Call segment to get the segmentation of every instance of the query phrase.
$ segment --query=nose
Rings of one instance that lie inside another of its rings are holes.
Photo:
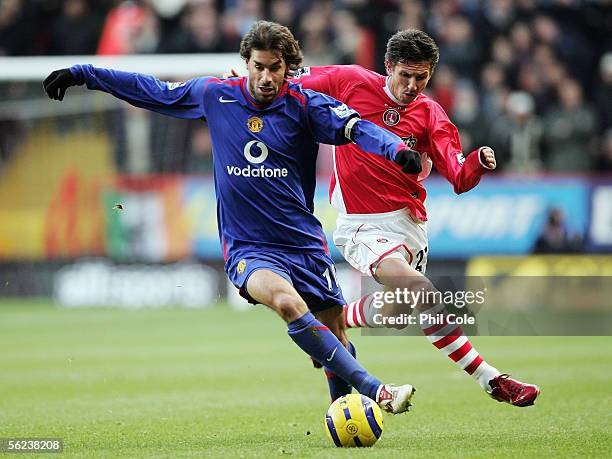
[[[410,77],[408,80],[407,84],[407,88],[409,92],[415,92],[417,89],[417,82],[416,77]]]
[[[269,69],[264,69],[261,74],[261,82],[264,84],[268,83],[272,81],[271,77],[271,73]]]

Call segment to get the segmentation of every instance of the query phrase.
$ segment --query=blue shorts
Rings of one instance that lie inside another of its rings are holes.
[[[274,272],[281,276],[291,283],[311,311],[316,312],[336,306],[346,304],[335,277],[335,265],[330,256],[323,252],[317,253],[301,253],[285,252],[256,249],[252,250],[240,249],[231,254],[226,263],[225,270],[230,280],[239,290],[243,297],[253,304],[258,304],[246,291],[246,284],[251,274],[260,269],[266,269]]]

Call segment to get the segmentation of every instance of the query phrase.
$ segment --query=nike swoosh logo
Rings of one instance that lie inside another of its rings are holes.
[[[218,100],[222,103],[227,103],[238,102],[238,100],[236,100],[224,99],[222,95]]]
[[[334,357],[335,354],[338,348],[337,346],[333,351],[330,357],[326,359],[329,362],[331,362]]]

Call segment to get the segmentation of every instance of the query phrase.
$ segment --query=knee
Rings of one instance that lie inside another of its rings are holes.
[[[431,282],[428,278],[424,278],[416,283],[415,284],[414,290],[418,292],[422,292],[420,300],[415,304],[415,308],[420,312],[425,311],[431,308],[437,304],[441,301],[441,294]]]
[[[385,304],[384,315],[399,317],[403,314],[412,314],[414,310],[421,311],[427,310],[435,304],[431,302],[431,299],[435,299],[437,290],[430,280],[423,276],[405,278],[403,284],[403,288],[411,293],[410,297],[403,296],[395,301]],[[389,325],[390,328],[403,329],[407,327],[407,324]]]
[[[276,312],[288,323],[297,319],[307,312],[307,307],[301,298],[295,296],[287,293],[281,292],[273,296],[271,305]]]

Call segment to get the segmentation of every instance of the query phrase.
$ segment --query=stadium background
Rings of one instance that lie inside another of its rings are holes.
[[[609,1],[568,0],[296,1],[220,0],[66,1],[0,0],[0,83],[0,328],[3,338],[3,367],[9,369],[0,380],[10,397],[0,412],[5,428],[0,434],[38,433],[49,413],[41,408],[17,416],[35,389],[38,372],[31,373],[27,362],[40,365],[49,346],[57,351],[49,362],[62,365],[73,347],[83,346],[97,372],[105,366],[129,373],[119,357],[129,345],[157,359],[159,342],[140,327],[175,343],[193,333],[180,355],[199,360],[205,347],[227,338],[222,329],[235,327],[237,335],[257,341],[260,337],[237,323],[244,316],[267,331],[274,319],[262,313],[230,312],[227,303],[239,310],[249,309],[225,280],[216,231],[210,139],[205,124],[165,118],[122,104],[102,94],[71,87],[64,103],[53,103],[44,96],[40,82],[51,70],[88,61],[153,74],[172,81],[202,74],[220,74],[233,66],[244,74],[244,67],[236,58],[240,35],[259,17],[280,22],[291,27],[303,46],[306,66],[352,62],[383,72],[384,45],[394,31],[412,26],[428,31],[440,45],[441,59],[427,92],[443,106],[460,130],[465,153],[484,143],[495,149],[500,169],[484,178],[479,187],[460,197],[434,172],[427,181],[430,243],[428,271],[432,274],[487,274],[610,276],[612,243],[612,45]],[[594,374],[610,362],[610,338],[575,338],[573,359],[586,365],[568,368],[568,374]],[[326,202],[331,157],[322,146],[315,208],[331,241],[336,213]],[[339,262],[347,299],[359,295],[360,277]],[[566,341],[523,341],[521,346],[544,349],[550,355],[565,353]],[[219,354],[231,358],[246,351],[247,341],[238,341]],[[211,380],[206,369],[195,370],[192,385]],[[601,407],[595,397],[582,402],[596,411],[610,405],[609,396]],[[98,347],[115,350],[110,358],[95,360]],[[223,374],[226,363],[211,357],[213,371]],[[197,328],[218,322],[225,325],[218,331]],[[76,388],[64,387],[54,395],[65,398]],[[320,405],[323,387],[307,400]],[[91,437],[81,431],[78,444],[83,448]],[[269,336],[260,340],[268,351],[275,345]],[[571,430],[571,435],[586,442],[581,430]],[[520,369],[524,360],[505,357]],[[377,368],[393,362],[377,357]],[[62,381],[62,372],[53,367],[49,371]],[[139,308],[138,317],[120,311]],[[279,378],[294,390],[288,374]],[[432,366],[451,372],[442,361]],[[602,372],[602,383],[609,383],[609,372]],[[458,449],[469,454],[468,440]],[[608,437],[592,444],[610,445]],[[129,390],[142,390],[135,381]],[[109,446],[99,439],[100,450]],[[40,392],[38,401],[49,402]]]

